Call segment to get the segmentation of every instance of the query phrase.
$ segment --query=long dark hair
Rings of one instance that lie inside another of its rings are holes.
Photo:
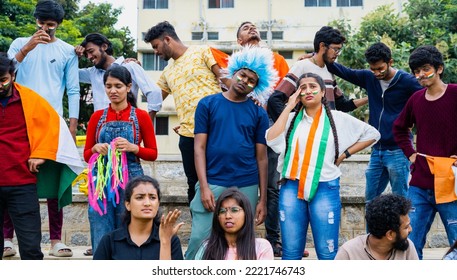
[[[322,100],[322,104],[323,104],[331,126],[332,132],[334,137],[335,155],[335,163],[339,156],[339,145],[337,132],[334,120],[332,115],[331,110],[327,103],[325,95]],[[290,125],[286,134],[286,149],[284,153],[286,155],[288,150],[289,144],[289,140],[290,134],[292,130],[296,119],[300,110],[302,109],[303,105],[300,101],[295,109],[295,115],[291,121]],[[305,78],[313,78],[317,81],[321,88],[324,92],[326,90],[325,83],[322,78],[318,75],[313,73],[305,73],[298,78],[297,83],[297,89],[298,89],[300,81]]]
[[[132,84],[132,78],[130,73],[127,68],[118,65],[114,65],[108,69],[105,73],[103,79],[104,84],[106,84],[107,78],[110,77],[115,78],[119,80],[124,84],[127,86],[127,85]],[[127,94],[127,100],[133,107],[137,108],[137,102],[135,97],[131,91],[130,90]]]
[[[249,199],[241,192],[236,188],[228,188],[218,198],[213,216],[212,227],[210,235],[207,241],[206,248],[203,257],[204,260],[224,260],[226,256],[229,247],[225,237],[225,233],[219,222],[218,215],[222,202],[230,198],[234,199],[244,211],[245,215],[245,221],[243,226],[237,234],[236,244],[237,256],[239,260],[256,260],[255,240],[254,217]]]
[[[132,179],[127,183],[124,194],[126,201],[130,202],[134,189],[142,183],[145,184],[150,184],[156,189],[159,202],[160,204],[161,196],[160,185],[157,180],[149,176],[145,175],[141,175],[136,177]],[[131,213],[126,207],[122,217],[122,221],[127,225],[131,223]],[[161,214],[160,207],[154,219],[154,224],[160,225]]]

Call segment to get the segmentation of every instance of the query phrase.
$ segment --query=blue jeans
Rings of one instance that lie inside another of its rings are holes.
[[[434,220],[437,211],[445,228],[450,246],[454,243],[457,238],[457,201],[451,202],[450,203],[436,204],[434,190],[424,189],[414,186],[410,186],[408,193],[408,197],[412,203],[412,208],[409,214],[412,228],[412,231],[409,236],[415,247],[420,260],[424,256],[422,251],[426,241],[426,237]]]
[[[280,178],[280,173],[276,170],[278,162],[278,156],[272,149],[268,147],[267,151],[268,157],[268,173],[267,196],[267,216],[265,220],[266,238],[270,243],[273,246],[278,243],[280,243],[280,236],[279,213],[279,191],[278,182]]]
[[[95,253],[101,238],[106,234],[118,228],[122,225],[121,217],[125,210],[124,199],[125,195],[123,189],[119,188],[119,204],[115,205],[110,201],[108,202],[106,207],[107,211],[102,217],[91,207],[89,207],[88,212],[90,227],[92,250]],[[97,143],[109,143],[118,137],[122,137],[126,139],[131,143],[138,144],[140,131],[138,120],[136,116],[134,107],[132,107],[130,113],[129,121],[114,121],[106,122],[106,120],[108,109],[105,109],[103,114],[100,119],[96,129],[98,137],[97,139]],[[127,154],[128,170],[129,180],[144,174],[141,166],[140,161],[133,153],[129,152]],[[107,195],[107,186],[105,189],[105,195]]]
[[[30,185],[14,186],[4,186],[0,187],[0,228],[3,228],[4,211],[8,210],[12,223],[15,229],[19,247],[20,256],[22,260],[42,260],[44,256],[41,250],[41,223],[39,201],[38,199],[37,188],[35,184],[28,184]],[[3,230],[0,233],[0,245],[2,249],[4,242]]]
[[[384,192],[389,182],[393,193],[407,197],[408,186],[409,172],[410,165],[409,161],[403,153],[401,149],[389,150],[381,150],[373,148],[368,166],[366,172],[366,190],[365,194],[366,202],[370,201]]]
[[[283,255],[282,260],[301,260],[306,243],[308,225],[311,224],[312,232],[316,251],[318,259],[333,260],[336,255],[338,248],[338,243],[339,229],[341,217],[341,204],[339,192],[340,187],[339,178],[332,181],[326,182],[320,182],[315,196],[311,202],[303,200],[297,198],[298,192],[298,180],[288,180],[280,189],[279,205]]]

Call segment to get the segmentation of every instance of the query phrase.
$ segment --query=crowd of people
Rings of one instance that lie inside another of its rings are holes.
[[[456,187],[457,145],[457,131],[453,126],[457,119],[457,85],[445,83],[442,79],[445,68],[443,56],[436,47],[427,45],[416,48],[409,57],[410,73],[394,68],[390,47],[380,42],[369,47],[364,54],[370,69],[351,69],[336,62],[347,40],[338,29],[324,25],[314,36],[314,52],[299,59],[289,68],[284,58],[261,44],[260,34],[253,22],[245,21],[239,27],[235,36],[241,49],[229,55],[208,46],[185,46],[169,21],[160,22],[145,33],[144,39],[159,57],[169,62],[156,84],[137,62],[114,56],[112,44],[103,34],[89,33],[78,46],[72,46],[57,38],[57,31],[64,18],[63,6],[52,0],[40,0],[35,9],[37,31],[32,36],[14,39],[7,53],[0,53],[0,147],[4,152],[0,182],[0,242],[3,246],[3,258],[17,254],[13,240],[15,231],[21,259],[43,260],[39,198],[47,198],[51,247],[48,254],[58,257],[71,257],[74,253],[62,240],[63,208],[71,203],[71,183],[84,168],[75,144],[79,112],[79,83],[91,83],[95,110],[89,121],[83,156],[88,165],[88,211],[91,245],[86,254],[97,260],[155,259],[170,260],[268,260],[280,257],[285,260],[296,260],[308,255],[306,247],[309,224],[319,260],[422,260],[427,235],[437,212],[445,228],[450,249],[442,259],[457,259],[457,202]],[[174,129],[179,136],[179,147],[187,182],[191,221],[182,221],[181,212],[175,209],[163,214],[160,208],[161,192],[159,181],[143,173],[141,160],[155,161],[159,153],[152,123],[169,94],[173,97],[180,125]],[[342,208],[340,194],[341,163],[352,155],[370,147],[371,155],[366,174],[366,233],[339,245],[339,234]],[[367,98],[348,99],[337,85],[335,75],[367,91]],[[192,225],[187,251],[183,252],[178,233],[184,222]],[[362,121],[347,113],[365,104],[369,107],[369,123]],[[145,95],[148,105],[146,111],[136,107],[139,89]],[[62,118],[64,92],[68,95],[69,124]],[[78,70],[78,59],[84,55],[95,66]],[[265,238],[256,237],[255,228],[264,222],[266,230]],[[393,194],[383,194],[389,183]]]

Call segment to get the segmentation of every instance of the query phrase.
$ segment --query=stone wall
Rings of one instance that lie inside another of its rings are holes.
[[[355,155],[342,163],[341,168],[343,174],[341,178],[341,199],[343,207],[339,243],[341,244],[357,235],[365,233],[364,211],[365,171],[369,157],[368,155]],[[182,210],[182,220],[186,223],[181,229],[179,234],[184,247],[187,243],[190,233],[190,215],[187,203],[187,190],[186,179],[182,167],[180,156],[160,157],[156,162],[142,162],[146,174],[155,177],[161,183],[162,197],[161,205],[163,211],[176,208]],[[73,204],[64,208],[64,215],[63,240],[69,245],[81,246],[90,245],[89,225],[87,215],[87,198],[74,188]],[[426,247],[448,247],[446,235],[441,221],[437,216],[427,237]],[[49,233],[46,204],[44,199],[41,203],[43,238],[44,243],[49,243]],[[307,247],[314,247],[311,233],[308,233]],[[265,231],[263,225],[257,229],[258,236],[265,236]]]

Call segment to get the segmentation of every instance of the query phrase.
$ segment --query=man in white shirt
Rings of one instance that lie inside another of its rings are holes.
[[[79,56],[85,55],[94,65],[93,67],[79,69],[79,81],[82,83],[87,83],[92,85],[93,102],[95,111],[106,108],[110,102],[105,92],[103,80],[103,76],[106,70],[113,65],[120,65],[126,67],[132,76],[133,85],[131,90],[137,100],[138,96],[138,89],[140,89],[147,98],[148,108],[148,112],[153,121],[157,112],[161,109],[162,103],[162,99],[161,90],[152,80],[148,78],[143,68],[135,62],[125,62],[122,56],[117,59],[113,57],[113,49],[112,44],[104,35],[97,33],[92,33],[87,35],[81,44],[74,49]]]

